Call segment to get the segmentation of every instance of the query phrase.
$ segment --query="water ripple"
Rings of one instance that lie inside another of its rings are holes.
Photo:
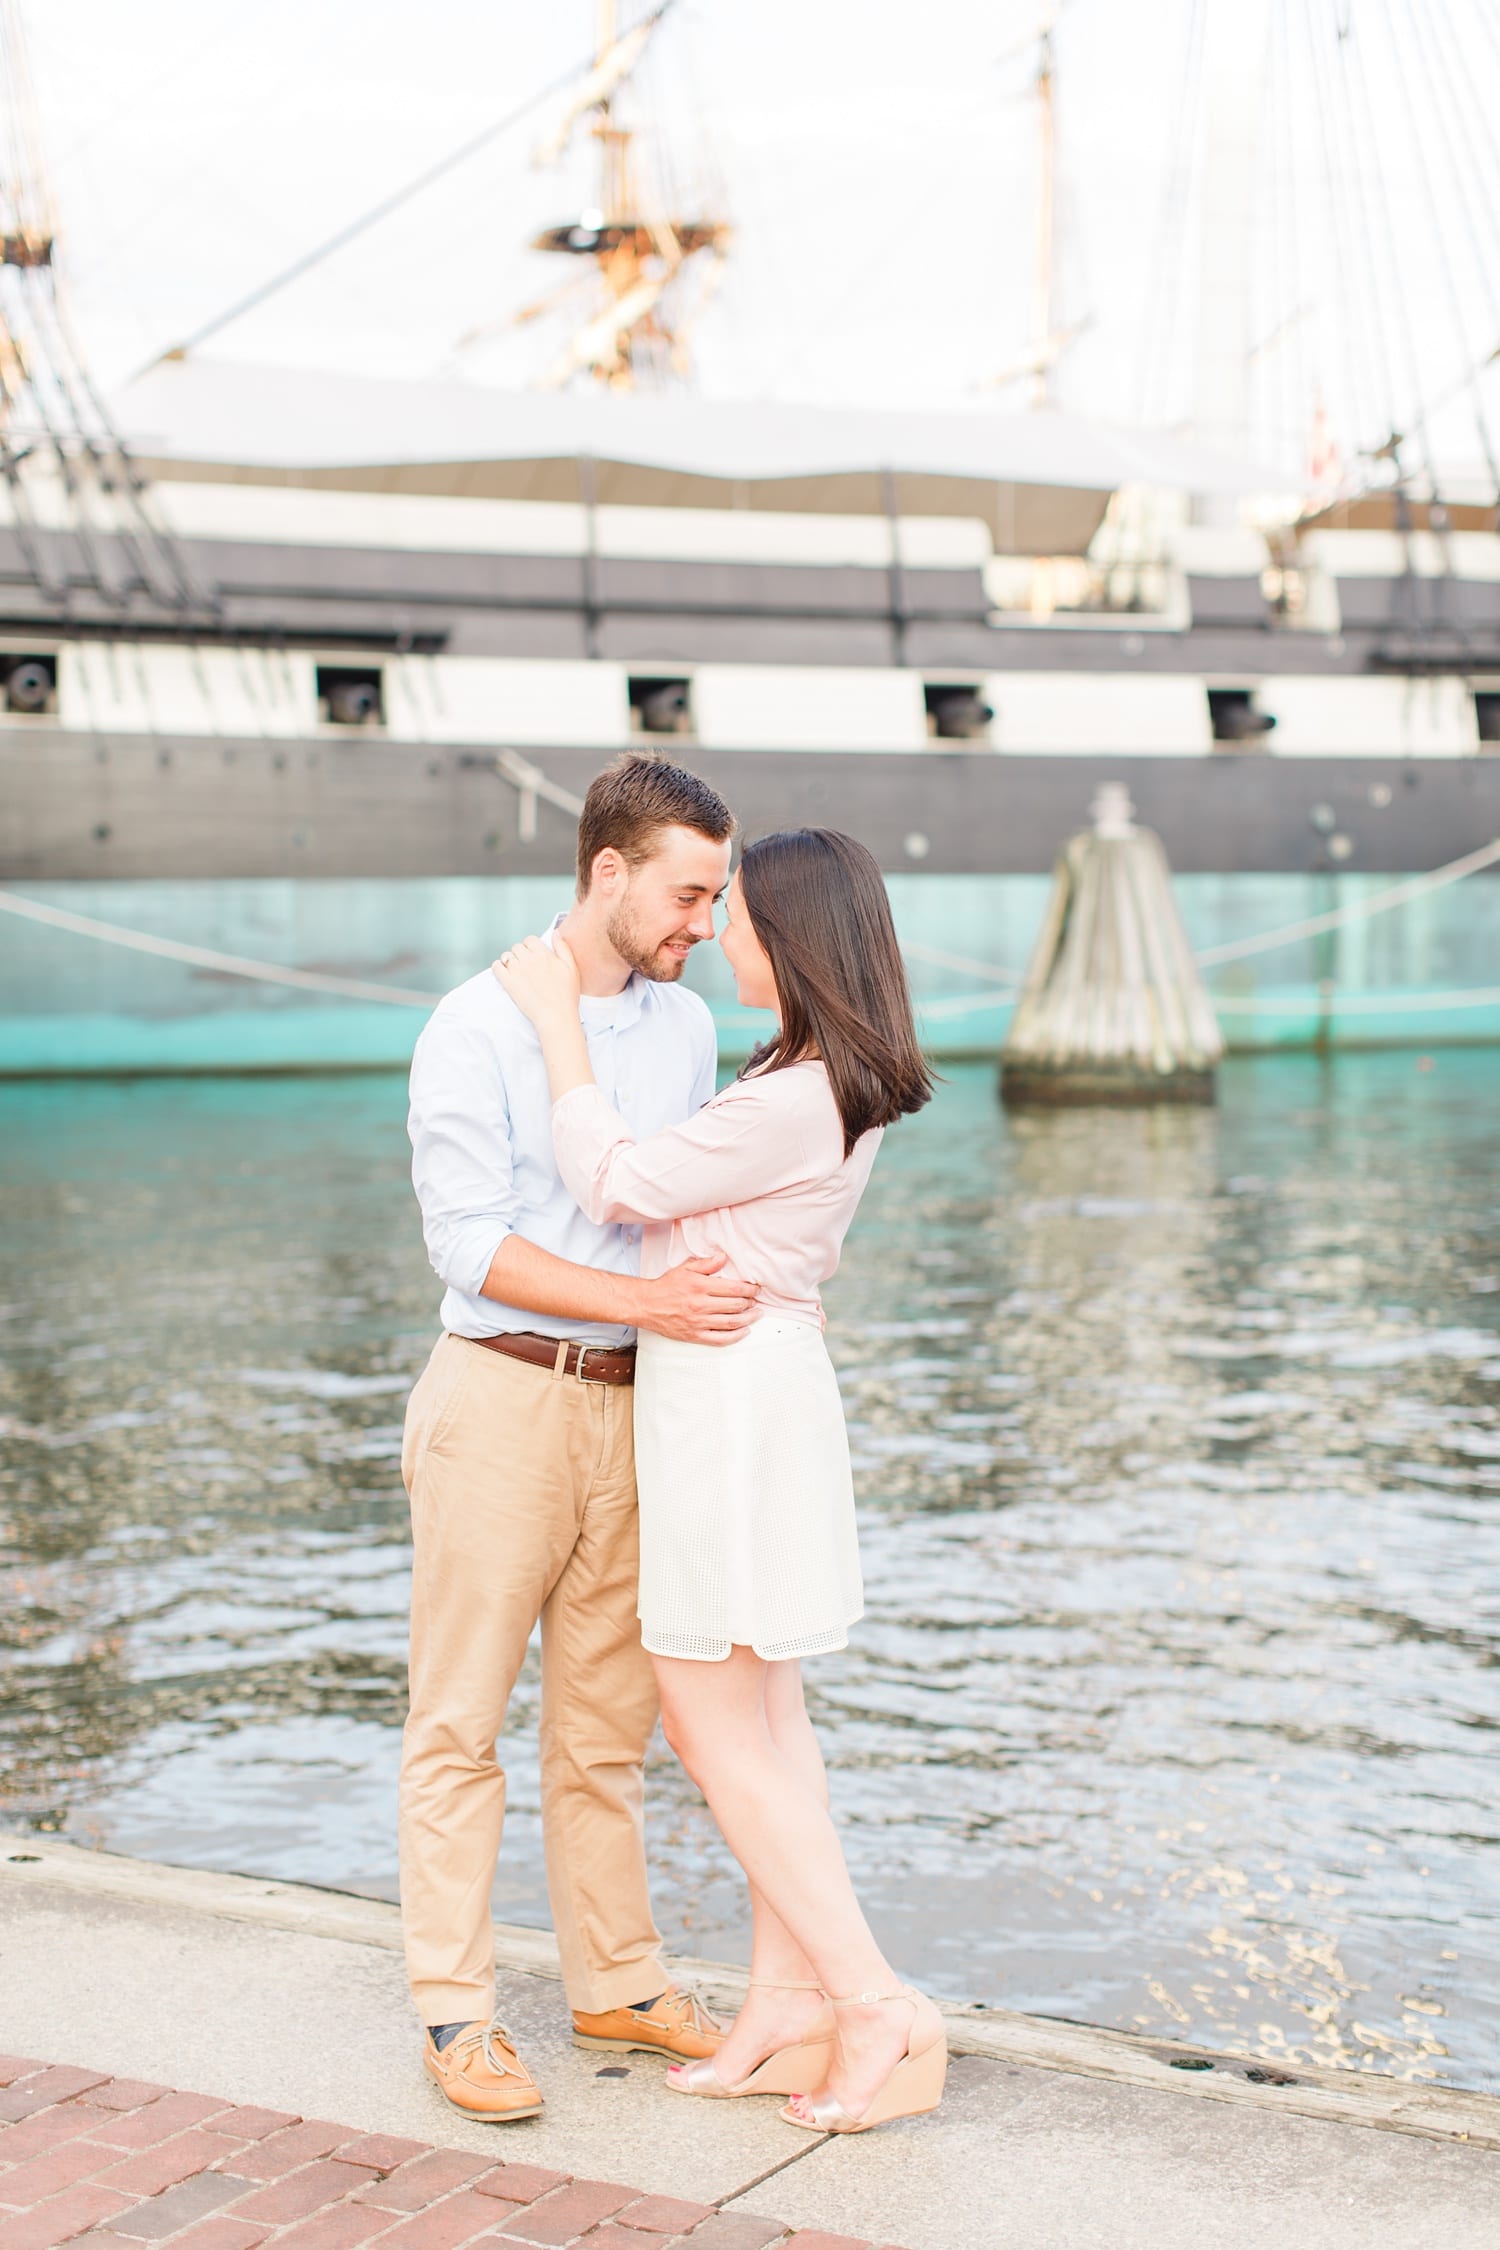
[[[1420,1074],[1409,1057],[1278,1058],[1228,1067],[1217,1112],[1002,1117],[986,1070],[953,1068],[934,1108],[890,1136],[828,1307],[858,1475],[869,1604],[850,1651],[808,1668],[853,1863],[884,1934],[905,1965],[955,1997],[1050,2010],[1242,2049],[1500,2088],[1500,1784],[1500,1390],[1500,1056],[1455,1052]],[[0,1089],[0,1213],[12,1253],[0,1340],[0,1773],[9,1817],[124,1850],[394,1894],[393,1810],[409,1557],[397,1462],[400,1400],[429,1349],[435,1303],[410,1204],[398,1081]],[[744,1946],[741,1890],[701,1803],[659,1746],[652,1769],[651,1845],[669,1938],[710,1953]],[[534,1737],[539,1682],[531,1653],[510,1726],[511,1807],[496,1906],[517,1920],[545,1920]]]

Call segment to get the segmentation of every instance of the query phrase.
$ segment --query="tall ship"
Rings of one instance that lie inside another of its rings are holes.
[[[1168,848],[1184,914],[1232,1048],[1500,1037],[1500,492],[1442,480],[1411,433],[1270,497],[1233,414],[1188,430],[1120,428],[1065,411],[1050,382],[1068,333],[1052,296],[1051,189],[1045,196],[1031,405],[924,413],[724,403],[685,387],[692,343],[734,251],[723,208],[670,206],[648,180],[624,112],[633,73],[665,10],[619,28],[610,11],[552,137],[591,134],[599,160],[598,202],[536,241],[568,278],[539,308],[565,331],[533,391],[284,371],[179,351],[108,399],[93,385],[58,291],[55,221],[35,161],[15,12],[0,10],[8,104],[0,237],[0,1073],[386,1066],[404,1060],[430,1000],[568,897],[576,808],[592,772],[629,745],[659,745],[720,787],[748,832],[818,821],[861,835],[886,869],[928,1039],[940,1053],[998,1047],[1061,846],[1109,781]],[[693,966],[733,1055],[754,1033],[706,949]],[[1045,34],[1037,94],[1049,126],[1053,62]],[[1198,317],[1229,317],[1205,283]]]

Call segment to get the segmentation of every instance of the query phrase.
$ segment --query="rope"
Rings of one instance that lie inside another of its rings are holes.
[[[1169,394],[1174,339],[1184,313],[1183,268],[1197,137],[1208,0],[1190,0],[1181,83],[1178,88],[1169,165],[1163,181],[1161,206],[1154,233],[1154,253],[1144,292],[1135,417],[1138,423],[1169,420],[1172,404]]]
[[[901,942],[901,950],[905,956],[930,964],[956,969],[1013,987],[1019,986],[1023,979],[1021,974],[986,962],[933,947],[921,941],[907,940]]]
[[[9,891],[0,891],[0,910],[40,924],[219,973],[355,999],[432,1008],[442,996],[280,966],[157,937],[27,899]]]
[[[1500,838],[1478,850],[1417,877],[1408,878],[1370,897],[1270,932],[1203,950],[1194,955],[1199,967],[1209,967],[1270,950],[1388,910],[1500,862]],[[948,952],[914,940],[903,941],[902,950],[907,956],[1016,987],[1024,980],[1019,973],[969,957]]]
[[[1447,130],[1433,136],[1436,148],[1447,152],[1453,179],[1447,195],[1440,193],[1433,165],[1426,160],[1426,136],[1413,97],[1412,77],[1398,52],[1394,74],[1400,88],[1408,124],[1409,136],[1431,221],[1431,236],[1458,347],[1459,365],[1468,368],[1475,431],[1496,499],[1500,501],[1500,474],[1486,412],[1483,389],[1465,314],[1464,298],[1449,247],[1448,209],[1455,205],[1467,226],[1472,247],[1477,248],[1477,236],[1470,217],[1466,161],[1458,150],[1451,115]],[[1428,54],[1429,40],[1408,4],[1406,14],[1413,31],[1412,45],[1428,96],[1440,118],[1444,116]],[[1397,49],[1396,18],[1392,0],[1381,0],[1392,51]],[[1479,253],[1482,276],[1484,254]]]
[[[1356,228],[1348,206],[1345,183],[1348,176],[1338,147],[1333,84],[1335,61],[1326,52],[1319,18],[1310,10],[1304,15],[1304,33],[1309,61],[1325,198],[1333,249],[1334,282],[1339,298],[1339,314],[1334,323],[1343,368],[1344,386],[1355,439],[1372,441],[1379,418],[1379,384],[1376,376],[1377,354],[1366,327],[1363,277],[1358,263]],[[1396,427],[1394,401],[1387,405],[1386,432]],[[1367,378],[1375,384],[1375,407],[1371,412]]]
[[[1326,1012],[1333,1015],[1465,1010],[1472,1008],[1500,1007],[1500,987],[1452,991],[1379,994],[1296,994],[1283,997],[1210,995],[1215,1012],[1248,1015],[1309,1014]],[[928,1019],[942,1020],[1015,1005],[1009,994],[984,993],[916,1002],[919,1013]]]
[[[0,890],[0,911],[31,922],[217,973],[362,1001],[434,1008],[442,995],[286,967],[155,936]],[[1499,838],[1479,850],[1368,898],[1268,933],[1207,949],[1195,955],[1200,967],[1244,958],[1374,915],[1451,884],[1500,861]],[[971,973],[1007,987],[1008,991],[919,999],[917,1005],[926,1016],[938,1018],[1008,1005],[1022,978],[1014,971],[908,939],[901,950],[910,958]],[[1500,1001],[1500,990],[1430,995],[1350,996],[1333,1003],[1341,1011],[1487,1006]],[[515,752],[498,752],[494,763],[514,785],[576,814],[581,803]],[[1214,1008],[1227,1013],[1317,1011],[1326,1004],[1322,997],[1281,1000],[1214,994]]]
[[[1386,427],[1383,437],[1399,488],[1405,480],[1397,436],[1404,424],[1388,330],[1388,315],[1370,218],[1373,205],[1354,109],[1348,53],[1353,34],[1349,20],[1339,22],[1337,8],[1329,10],[1332,45],[1327,59],[1332,131],[1339,143],[1335,160],[1335,176],[1347,182],[1346,223],[1369,337],[1373,383],[1383,396]]]
[[[1423,397],[1423,385],[1413,320],[1396,254],[1397,233],[1385,154],[1380,144],[1380,130],[1365,68],[1363,46],[1351,17],[1341,51],[1349,58],[1348,76],[1358,79],[1357,97],[1363,106],[1369,151],[1368,176],[1373,182],[1373,200],[1377,207],[1378,234],[1371,228],[1372,249],[1377,239],[1386,248],[1390,281],[1390,313],[1405,363],[1408,386],[1407,417],[1419,413]],[[1441,492],[1431,435],[1425,426],[1416,433],[1426,475],[1431,504],[1441,504]],[[1393,451],[1393,463],[1399,468],[1399,451]]]
[[[1261,321],[1264,333],[1251,355],[1250,382],[1257,382],[1266,458],[1286,459],[1281,447],[1305,444],[1305,433],[1298,426],[1294,361],[1299,345],[1298,331],[1305,302],[1299,261],[1298,148],[1294,125],[1284,0],[1274,0],[1265,44],[1266,112],[1271,122],[1264,159],[1270,225],[1262,233]],[[1253,430],[1254,416],[1247,382],[1247,422]],[[1303,461],[1293,454],[1300,471]]]
[[[1331,1014],[1401,1012],[1423,1009],[1440,1011],[1477,1007],[1500,1006],[1500,987],[1442,992],[1400,992],[1388,995],[1368,994],[1339,995],[1335,992],[1297,995],[1279,999],[1268,996],[1212,996],[1216,1012],[1273,1014],[1327,1012]]]
[[[0,910],[39,924],[210,971],[354,999],[431,1008],[443,996],[285,967],[139,932],[0,890]],[[909,941],[902,951],[1014,986],[1020,979],[985,964]],[[1009,1003],[1008,993],[988,993],[918,1002],[929,1015],[943,1015]],[[564,792],[539,792],[555,800]]]
[[[576,63],[470,139],[391,193],[341,229],[191,333],[186,339],[151,358],[137,373],[137,378],[164,360],[187,357],[192,351],[337,252],[469,159],[596,66],[592,55],[587,61]],[[661,0],[650,20],[658,20],[674,0]]]
[[[934,1020],[944,1020],[990,1009],[1010,1009],[1017,1004],[1017,994],[1010,992],[992,992],[977,994],[926,999],[918,998],[915,1004],[918,1014]]]
[[[1202,968],[1246,957],[1365,918],[1445,886],[1500,861],[1500,838],[1480,849],[1421,876],[1411,878],[1365,900],[1358,901],[1261,936],[1231,942],[1199,952],[1196,958]]]

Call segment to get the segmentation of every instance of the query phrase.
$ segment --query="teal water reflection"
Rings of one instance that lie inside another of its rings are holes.
[[[1213,1114],[1001,1116],[987,1069],[954,1067],[934,1108],[890,1136],[828,1306],[860,1476],[870,1608],[849,1653],[808,1667],[856,1870],[894,1952],[944,1994],[1174,2033],[1214,2044],[1500,2087],[1500,1670],[1500,1055],[1475,1052],[1236,1061]],[[407,1528],[396,1462],[403,1397],[430,1344],[436,1301],[409,1198],[399,1079],[21,1085],[0,1088],[0,1585],[0,1780],[6,1817],[118,1850],[393,1894],[392,1794],[402,1707]],[[738,1889],[703,1808],[661,1751],[653,1769],[652,1851],[668,1937],[698,1952],[743,1950]],[[496,1906],[513,1919],[544,1921],[529,1669],[513,1721],[513,1808]]]

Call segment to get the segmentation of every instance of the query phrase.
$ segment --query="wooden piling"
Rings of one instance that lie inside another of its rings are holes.
[[[1103,784],[1093,804],[1094,826],[1071,838],[1057,864],[1048,910],[1031,958],[1001,1059],[1000,1088],[1003,1100],[1012,1104],[1110,1102],[1211,1101],[1223,1039],[1176,906],[1166,854],[1157,835],[1136,825],[1128,793],[1119,783]]]

